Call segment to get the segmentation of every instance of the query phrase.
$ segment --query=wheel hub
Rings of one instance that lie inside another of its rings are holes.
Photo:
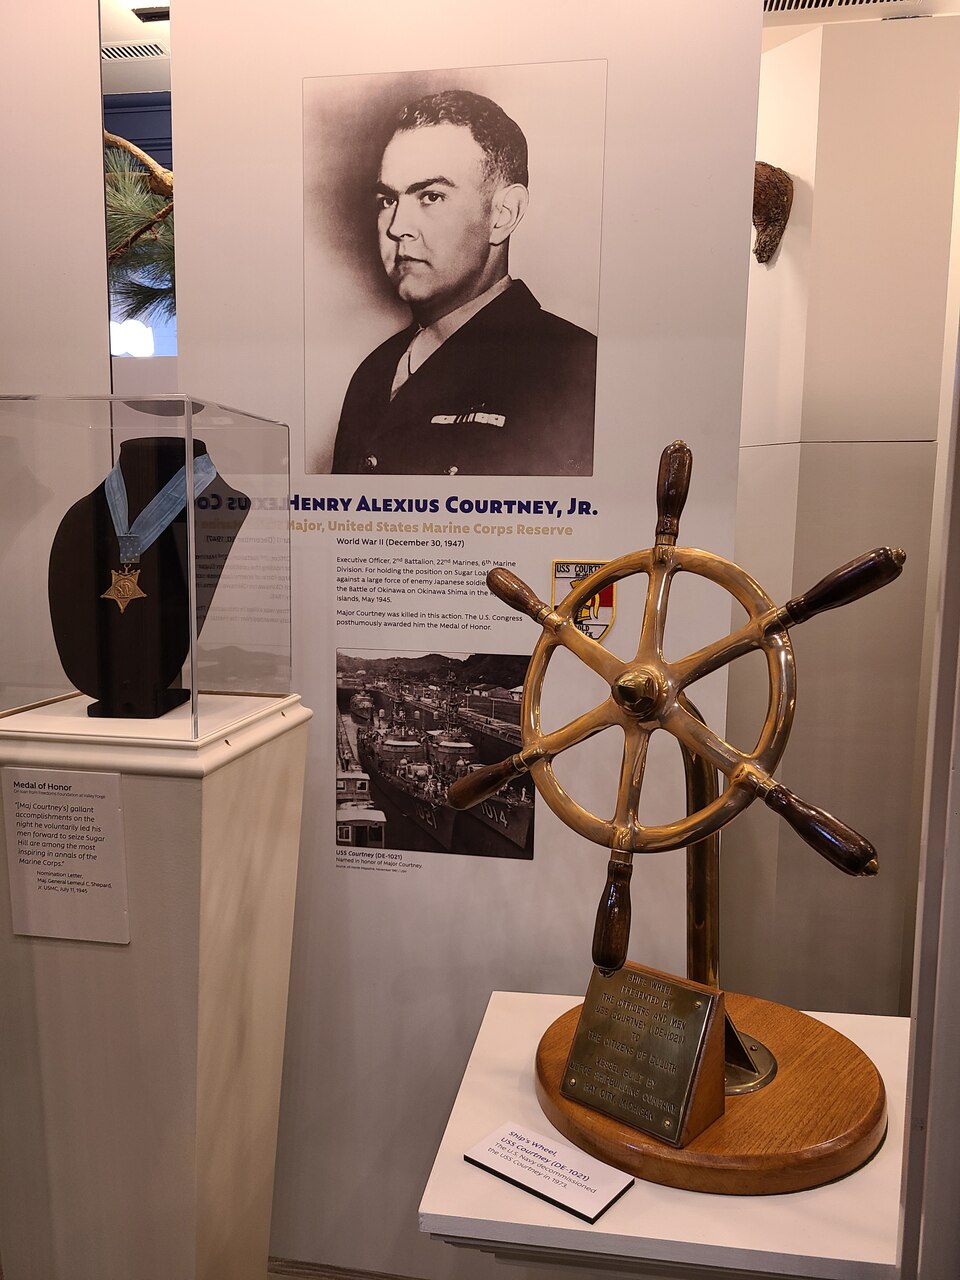
[[[663,686],[657,674],[648,668],[639,668],[627,671],[618,677],[612,688],[612,696],[619,706],[630,714],[643,720],[654,715],[663,692]]]

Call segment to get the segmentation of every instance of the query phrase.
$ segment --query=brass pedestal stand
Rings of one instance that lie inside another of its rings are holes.
[[[554,1022],[541,1040],[536,1064],[538,1096],[546,1116],[573,1143],[609,1163],[649,1180],[687,1189],[728,1194],[769,1194],[810,1188],[846,1175],[870,1159],[884,1138],[886,1118],[884,1085],[871,1061],[844,1037],[794,1009],[734,993],[719,995],[719,830],[758,797],[787,820],[802,838],[839,869],[853,876],[876,875],[877,857],[869,842],[831,815],[799,799],[771,777],[786,746],[795,708],[796,678],[789,629],[825,610],[851,602],[898,577],[905,557],[902,551],[879,547],[831,574],[780,608],[742,568],[710,552],[675,545],[692,469],[691,451],[678,440],[662,454],[657,489],[658,520],[654,547],[610,562],[579,583],[554,609],[506,569],[492,569],[487,582],[494,594],[544,628],[527,672],[521,716],[523,750],[503,762],[477,769],[455,782],[447,797],[456,808],[478,803],[527,770],[549,806],[571,829],[609,850],[607,881],[597,912],[592,955],[598,970],[583,1007]],[[630,882],[633,854],[685,847],[688,859],[687,982],[628,965],[620,991],[604,990],[600,977],[619,973],[625,964],[630,924]],[[690,685],[754,649],[766,657],[770,694],[767,714],[754,750],[741,753],[708,728],[687,694]],[[730,592],[747,613],[748,622],[726,637],[674,662],[663,658],[663,640],[671,582],[678,572],[698,573]],[[605,820],[580,807],[560,786],[551,763],[561,752],[612,726],[623,731],[624,745],[615,814]],[[649,583],[635,659],[624,662],[575,626],[584,606],[619,579],[644,573]],[[549,660],[558,646],[568,649],[608,683],[611,695],[597,707],[549,735],[540,730],[540,696]],[[637,817],[649,740],[660,729],[676,737],[685,763],[688,815],[674,823],[644,828]]]

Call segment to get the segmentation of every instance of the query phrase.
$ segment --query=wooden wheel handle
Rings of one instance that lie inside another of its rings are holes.
[[[663,450],[660,461],[657,484],[657,501],[658,517],[655,536],[658,544],[675,543],[679,532],[679,521],[688,495],[692,471],[692,452],[683,441],[677,440]]]
[[[630,883],[632,872],[632,862],[629,854],[622,860],[615,854],[608,863],[606,884],[598,905],[592,947],[592,959],[603,975],[608,976],[622,968],[626,959],[630,933],[631,916]]]
[[[502,761],[478,768],[456,780],[449,788],[447,794],[447,803],[459,810],[470,808],[494,795],[498,791],[509,781],[526,772],[528,768],[518,753]]]
[[[529,586],[507,569],[498,567],[490,570],[487,576],[487,584],[490,591],[511,608],[528,616],[538,623],[551,611],[551,607],[539,599]]]
[[[783,610],[793,624],[799,624],[822,612],[845,605],[865,596],[896,579],[901,572],[905,559],[905,552],[900,548],[881,547],[868,552],[838,568],[826,576],[805,593],[788,601]]]
[[[763,796],[767,806],[784,818],[804,841],[835,866],[851,876],[875,876],[879,869],[875,850],[869,841],[832,815],[800,799],[781,784],[777,784]]]

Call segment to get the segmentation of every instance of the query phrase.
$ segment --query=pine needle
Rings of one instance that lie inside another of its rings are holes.
[[[168,199],[150,191],[146,169],[131,154],[114,147],[107,147],[104,153],[107,244],[108,256],[108,272],[111,294],[123,319],[142,318],[152,315],[175,316],[174,229]]]

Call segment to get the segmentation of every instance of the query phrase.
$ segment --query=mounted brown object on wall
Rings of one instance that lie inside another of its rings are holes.
[[[793,180],[785,171],[762,161],[757,161],[755,167],[753,211],[753,224],[757,233],[754,248],[754,253],[759,263],[767,263],[777,250],[790,216],[793,198]]]

